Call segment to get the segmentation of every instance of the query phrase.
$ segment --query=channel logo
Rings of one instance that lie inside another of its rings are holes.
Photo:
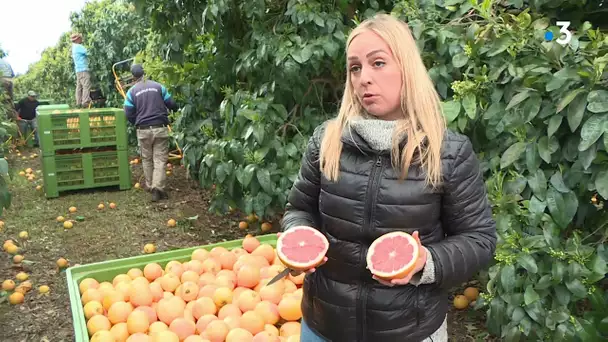
[[[559,30],[560,35],[555,41],[562,46],[566,45],[571,41],[572,37],[572,33],[568,29],[571,23],[570,21],[557,21],[556,26],[560,27],[560,32]],[[555,37],[554,33],[551,31],[545,31],[545,41],[553,41]]]

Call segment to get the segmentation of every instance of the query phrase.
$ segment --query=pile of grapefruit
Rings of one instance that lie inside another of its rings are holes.
[[[290,275],[270,285],[266,285],[273,277],[285,269],[284,258],[290,264],[301,266],[306,262],[300,257],[290,260],[295,254],[325,254],[328,244],[324,237],[311,243],[295,243],[289,234],[284,234],[278,239],[290,241],[284,247],[278,242],[279,254],[271,245],[262,243],[250,234],[243,241],[241,247],[231,250],[221,247],[215,247],[209,250],[201,248],[193,251],[189,260],[180,262],[174,259],[165,265],[150,263],[141,268],[132,268],[125,274],[116,275],[112,280],[100,282],[92,277],[78,282],[87,329],[92,341],[104,341],[221,342],[299,341],[301,312],[302,288],[305,272],[297,276]],[[309,258],[313,263],[318,260],[318,256]],[[307,236],[299,240],[306,242]],[[318,243],[319,240],[323,245],[320,249]]]

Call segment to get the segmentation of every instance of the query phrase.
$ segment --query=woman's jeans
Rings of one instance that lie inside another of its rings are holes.
[[[303,319],[302,318],[301,325],[300,342],[327,342],[327,340],[320,336],[310,329]]]

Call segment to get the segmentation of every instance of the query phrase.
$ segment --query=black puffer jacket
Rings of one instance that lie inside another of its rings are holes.
[[[325,124],[316,129],[307,146],[299,175],[291,191],[282,224],[284,230],[300,225],[315,227],[324,233],[330,242],[327,263],[305,278],[302,308],[305,322],[317,333],[334,342],[415,342],[427,338],[440,327],[448,310],[447,289],[468,280],[492,258],[496,242],[495,227],[477,158],[467,137],[448,131],[444,140],[442,162],[444,181],[442,187],[434,191],[424,186],[424,176],[418,167],[412,166],[406,180],[401,182],[391,166],[389,152],[381,153],[373,150],[366,141],[353,130],[342,138],[344,145],[340,163],[341,174],[337,183],[329,182],[319,171],[319,151]],[[366,267],[366,253],[373,240],[396,229],[411,233],[418,229],[423,244],[431,253],[435,266],[435,283],[416,286],[411,285],[387,287],[374,280]]]

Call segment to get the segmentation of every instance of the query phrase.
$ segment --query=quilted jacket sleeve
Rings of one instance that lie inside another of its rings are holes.
[[[321,174],[319,165],[320,135],[320,128],[317,128],[309,140],[307,146],[306,150],[303,156],[299,173],[289,194],[285,212],[281,224],[282,230],[284,231],[295,226],[307,226],[315,228],[320,228],[318,203],[320,188],[320,180]]]
[[[459,147],[452,165],[444,179],[444,194],[442,200],[441,219],[446,236],[444,240],[426,246],[432,255],[435,269],[435,281],[440,287],[447,288],[457,285],[468,280],[491,261],[496,247],[496,227],[493,218],[478,160],[473,150],[471,143],[467,138]]]

